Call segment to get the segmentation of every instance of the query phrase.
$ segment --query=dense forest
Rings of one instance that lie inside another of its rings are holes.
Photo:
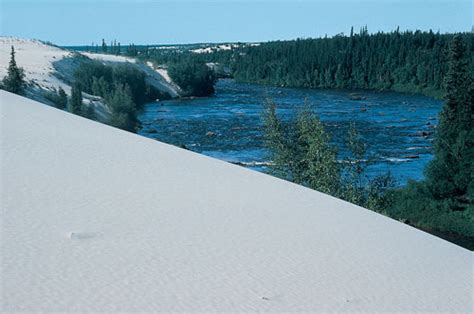
[[[440,97],[445,89],[444,80],[448,70],[447,62],[449,43],[454,35],[415,31],[383,33],[369,34],[365,28],[356,34],[351,30],[350,36],[338,35],[331,38],[305,39],[271,42],[243,49],[233,56],[232,62],[233,74],[238,81],[289,87],[368,89],[417,92]],[[474,72],[474,33],[464,33],[459,35],[466,44],[466,52],[465,56],[469,72]]]
[[[171,63],[168,68],[168,72],[173,81],[182,88],[182,96],[208,96],[214,94],[214,85],[216,80],[216,76],[213,70],[204,63],[188,58],[177,62]]]

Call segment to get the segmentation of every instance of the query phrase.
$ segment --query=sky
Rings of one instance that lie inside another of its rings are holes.
[[[58,45],[87,45],[100,42],[104,37],[108,43],[114,38],[123,44],[164,44],[210,42],[257,42],[275,40],[329,36],[343,32],[348,34],[352,25],[356,31],[367,24],[369,32],[394,30],[399,26],[401,30],[431,30],[443,33],[450,32],[471,31],[474,14],[472,0],[288,0],[203,0],[192,1],[178,0],[172,1],[128,0],[0,0],[0,35],[39,39],[52,42]]]

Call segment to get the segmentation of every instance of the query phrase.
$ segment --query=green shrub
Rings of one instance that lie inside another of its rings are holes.
[[[58,91],[51,92],[47,92],[43,93],[43,96],[54,104],[56,108],[63,110],[66,109],[68,101],[67,96],[64,90],[60,87],[59,87]]]
[[[265,143],[270,152],[272,163],[269,170],[271,174],[285,179],[331,195],[379,212],[383,212],[392,205],[393,197],[390,190],[394,185],[393,177],[389,174],[377,177],[371,180],[367,179],[365,172],[366,166],[361,162],[366,156],[366,150],[354,125],[350,128],[347,138],[347,144],[350,154],[341,165],[337,160],[337,152],[335,147],[330,144],[330,138],[319,119],[308,107],[298,113],[295,120],[285,123],[277,117],[275,104],[268,100],[263,115],[264,125]]]

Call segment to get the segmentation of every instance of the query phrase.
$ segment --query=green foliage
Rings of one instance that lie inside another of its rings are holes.
[[[458,206],[456,199],[450,198],[440,199],[438,200],[434,198],[425,182],[415,182],[411,181],[405,188],[397,190],[393,194],[394,201],[392,206],[387,207],[387,214],[392,217],[404,222],[420,227],[428,229],[459,234],[469,237],[474,237],[474,206],[470,205],[463,210],[452,210]]]
[[[138,55],[138,51],[137,47],[133,44],[129,44],[129,45],[126,50],[126,55],[129,56],[134,57]]]
[[[145,74],[138,69],[128,64],[112,66],[105,65],[99,62],[93,61],[88,61],[80,64],[75,73],[75,81],[77,86],[87,93],[104,98],[105,102],[111,110],[112,114],[109,123],[114,126],[121,128],[128,131],[137,132],[139,125],[136,115],[138,110],[148,101],[158,99],[166,99],[170,97],[168,94],[164,94],[146,83]],[[90,105],[88,111],[83,114],[90,118],[94,116],[92,107]]]
[[[258,46],[242,48],[227,56],[227,62],[234,70],[234,76],[238,81],[290,87],[321,88],[382,89],[424,93],[431,95],[439,95],[444,88],[443,80],[448,70],[447,58],[448,44],[453,35],[428,32],[400,32],[368,34],[365,28],[360,33],[347,36],[339,35],[331,38],[307,39],[300,39],[289,41],[279,41],[264,43]],[[466,33],[457,35],[468,43],[465,61],[470,65],[469,71],[473,72],[474,62],[474,33]]]
[[[396,186],[396,182],[394,178],[390,173],[385,173],[387,174],[377,176],[370,181],[362,192],[365,197],[361,203],[360,201],[361,206],[383,214],[389,216],[388,209],[392,207],[395,201],[394,196],[394,187]]]
[[[446,103],[441,114],[435,144],[435,157],[426,170],[426,180],[422,182],[410,182],[407,187],[395,190],[393,178],[389,175],[380,176],[369,181],[365,174],[367,163],[366,149],[355,127],[351,126],[346,141],[350,153],[341,164],[337,162],[336,157],[329,144],[329,139],[316,116],[307,110],[299,114],[295,122],[284,123],[277,117],[275,105],[271,103],[267,106],[264,117],[267,148],[271,151],[274,164],[271,169],[278,176],[346,200],[411,224],[429,229],[455,233],[474,237],[474,118],[474,91],[472,69],[469,59],[473,54],[466,56],[468,50],[472,48],[472,43],[465,43],[473,37],[459,35],[454,37],[450,46],[449,59],[446,81]],[[346,72],[339,66],[333,75],[328,75],[335,80],[330,82],[344,88]],[[417,67],[416,84],[426,84],[429,69]],[[316,71],[318,77],[327,84],[327,76],[332,70],[325,69],[324,71]]]
[[[146,77],[143,72],[131,65],[127,64],[121,64],[113,66],[106,65],[96,61],[89,60],[81,63],[74,74],[75,82],[80,85],[83,91],[87,93],[105,98],[111,93],[113,93],[116,86],[125,84],[129,86],[133,101],[139,107],[148,101],[158,98],[163,99],[169,98],[169,96],[160,92],[146,83]]]
[[[179,62],[171,64],[168,70],[170,76],[175,83],[183,89],[184,96],[208,96],[214,94],[214,85],[216,78],[214,73],[205,63],[196,61],[192,59],[184,59]]]
[[[96,61],[83,61],[76,70],[74,74],[75,83],[79,85],[84,92],[98,96],[105,97],[107,93],[109,93],[111,89],[113,81],[112,74],[113,76],[113,68]],[[100,91],[99,91],[97,86],[99,79],[102,85]]]
[[[434,197],[438,199],[453,197],[471,204],[474,197],[474,190],[467,188],[472,185],[474,165],[474,98],[472,78],[467,71],[467,64],[464,58],[465,48],[463,41],[459,36],[455,36],[452,42],[450,52],[449,70],[446,79],[446,102],[440,117],[435,144],[435,158],[429,166],[426,173],[428,185]]]
[[[103,75],[98,78],[97,76],[93,76],[92,79],[91,94],[102,97],[107,97],[111,90],[110,83],[110,82],[105,79]]]
[[[106,97],[106,102],[112,110],[112,114],[110,119],[109,124],[115,127],[123,129],[132,132],[136,132],[138,129],[139,123],[136,117],[136,106],[132,98],[131,90],[129,86],[125,84],[121,84],[116,86],[115,87],[113,93]]]
[[[79,84],[75,84],[72,86],[71,93],[71,97],[69,103],[69,111],[74,114],[78,115],[82,115],[83,111],[83,105],[82,92],[81,88]]]
[[[15,56],[15,51],[13,45],[11,48],[11,56],[8,67],[7,74],[2,81],[2,89],[17,94],[23,94],[25,85],[24,77],[25,77],[23,68],[18,67],[16,63]]]
[[[263,115],[264,125],[265,143],[271,154],[272,165],[269,170],[272,174],[308,187],[343,199],[379,212],[384,212],[391,204],[393,198],[390,190],[394,185],[393,178],[389,175],[378,177],[372,180],[365,179],[365,167],[360,163],[365,156],[365,146],[361,141],[356,129],[353,125],[348,134],[348,143],[351,153],[344,161],[345,166],[341,166],[337,159],[336,148],[330,144],[330,138],[318,117],[308,108],[299,112],[295,120],[285,123],[278,118],[275,104],[268,100]]]
[[[83,114],[84,117],[89,119],[92,120],[96,121],[97,120],[97,116],[93,105],[91,104],[89,104],[85,110],[85,112]]]
[[[102,53],[107,53],[108,51],[108,49],[107,44],[106,44],[104,39],[102,39],[102,45],[101,43]]]
[[[455,34],[443,34],[431,32],[413,31],[402,32],[398,30],[388,33],[379,32],[370,35],[365,27],[358,34],[352,31],[349,36],[340,35],[314,39],[300,39],[288,41],[278,41],[263,43],[257,46],[245,45],[229,50],[214,51],[210,53],[197,53],[184,49],[150,49],[138,46],[133,49],[135,56],[162,64],[177,64],[183,62],[217,63],[221,69],[228,69],[237,81],[278,86],[313,88],[388,89],[402,92],[419,93],[438,98],[442,97],[445,87],[444,79],[448,69],[447,59],[450,41]],[[469,33],[458,34],[466,43],[465,59],[469,66],[468,71],[472,73],[474,69],[474,33]]]
[[[294,150],[296,151],[297,171],[295,175],[296,182],[328,194],[337,195],[340,184],[340,170],[337,164],[336,155],[336,149],[329,144],[330,139],[318,117],[308,109],[305,109],[298,114],[296,125],[296,129],[293,133],[295,136],[294,143],[296,143]]]
[[[56,103],[57,108],[62,110],[66,109],[67,105],[67,95],[64,90],[63,88],[59,87],[58,92],[58,99]]]
[[[474,130],[473,122],[474,112],[474,96],[473,77],[465,57],[466,51],[465,43],[461,36],[455,36],[450,46],[448,74],[446,78],[446,102],[441,113],[435,141],[435,157],[426,170],[426,180],[421,182],[412,182],[405,188],[396,192],[394,205],[390,210],[391,215],[403,218],[418,226],[437,230],[453,232],[468,236],[474,236]]]
[[[296,183],[301,184],[325,193],[336,194],[338,186],[339,170],[336,161],[336,157],[335,150],[328,144],[329,138],[318,118],[308,109],[299,112],[297,119],[294,123],[285,124],[279,120],[276,114],[276,105],[272,102],[268,100],[263,117],[265,128],[265,142],[271,153],[271,158],[273,162],[271,169],[273,174]]]
[[[347,201],[357,204],[362,204],[365,200],[364,189],[365,191],[365,178],[364,176],[366,168],[366,164],[364,159],[366,154],[366,146],[362,141],[354,123],[351,123],[345,142],[347,147],[351,154],[344,159],[343,164],[345,169],[344,173],[345,185],[341,188],[345,189],[343,193]]]
[[[126,85],[130,88],[130,93],[134,103],[140,106],[147,102],[149,99],[147,93],[147,85],[145,80],[146,76],[143,72],[132,66],[127,64],[119,64],[121,65],[114,66],[112,72],[112,81],[114,85]]]
[[[49,100],[54,104],[56,108],[63,110],[66,109],[68,101],[67,96],[64,90],[60,87],[59,87],[58,91],[51,92],[47,92],[43,94],[44,97]]]
[[[273,163],[270,169],[272,174],[285,179],[290,180],[296,176],[297,169],[296,168],[295,160],[292,159],[294,151],[292,149],[292,144],[289,138],[287,128],[277,116],[276,111],[276,105],[270,100],[268,100],[262,117],[264,122],[265,146],[270,149],[271,156],[270,156]]]

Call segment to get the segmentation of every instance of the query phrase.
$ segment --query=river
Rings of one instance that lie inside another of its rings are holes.
[[[428,97],[392,92],[356,92],[364,99],[360,100],[351,100],[352,91],[281,88],[239,83],[228,80],[218,80],[214,97],[164,101],[148,103],[138,117],[143,126],[139,134],[178,146],[184,146],[193,151],[234,163],[241,164],[258,171],[264,171],[269,161],[268,153],[263,144],[262,124],[261,117],[264,102],[266,98],[271,98],[278,106],[277,114],[286,121],[294,118],[295,110],[307,104],[317,113],[331,135],[332,141],[338,148],[338,158],[342,159],[347,152],[344,143],[344,138],[350,123],[354,122],[367,146],[368,154],[367,176],[372,177],[390,172],[401,186],[411,179],[419,180],[423,178],[423,169],[432,158],[432,146],[433,136],[442,102]]]

